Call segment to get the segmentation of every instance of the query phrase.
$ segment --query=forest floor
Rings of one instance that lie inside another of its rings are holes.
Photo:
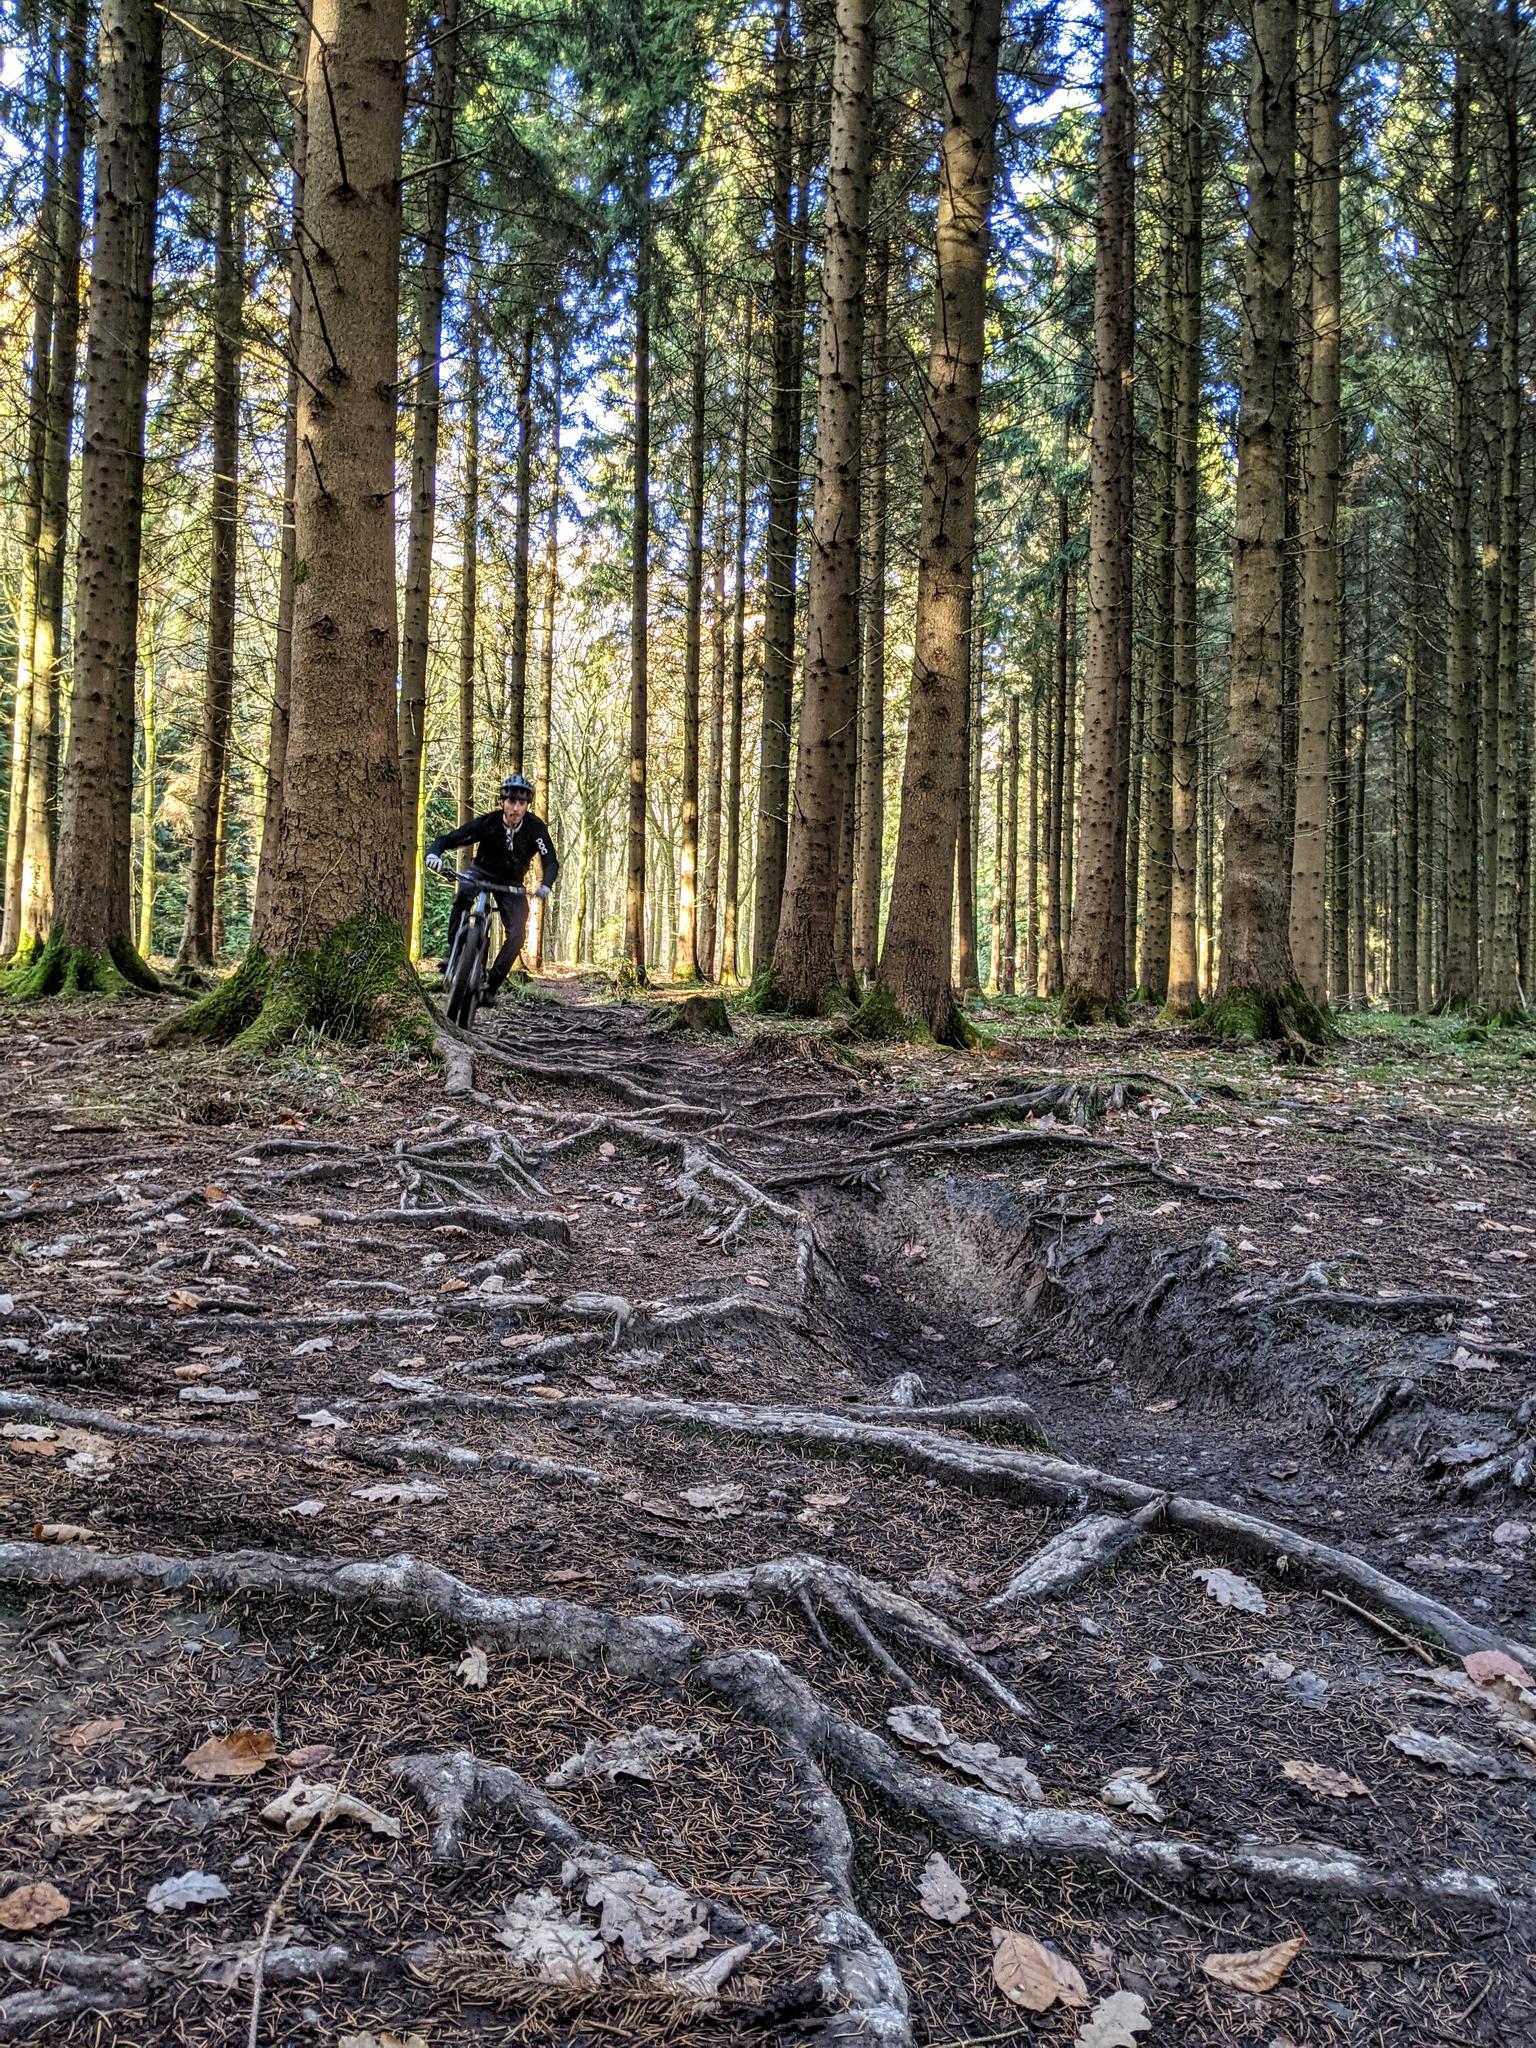
[[[309,1043],[275,1064],[148,1046],[142,1006],[40,1006],[9,1015],[0,1155],[0,2037],[93,2047],[820,2042],[1422,2048],[1536,2040],[1536,1577],[1536,1037],[1362,1018],[1322,1066],[1296,1070],[1169,1031],[1058,1034],[1025,1006],[993,1005],[986,1055],[873,1050],[739,1016],[729,1041],[680,1031],[665,998],[619,1004],[594,983],[554,979],[492,1015],[435,1070]]]

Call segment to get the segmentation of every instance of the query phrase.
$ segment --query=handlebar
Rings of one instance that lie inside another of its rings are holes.
[[[427,866],[426,871],[441,882],[454,886],[486,887],[498,893],[527,896],[529,892],[525,886],[509,884],[485,873],[472,865],[459,870],[446,865],[435,869]]]

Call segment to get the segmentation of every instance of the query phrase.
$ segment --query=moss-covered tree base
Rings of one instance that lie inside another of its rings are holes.
[[[1105,996],[1082,985],[1068,984],[1059,1000],[1059,1017],[1063,1024],[1077,1027],[1101,1025],[1123,1026],[1129,1022],[1129,1011],[1124,999]]]
[[[1276,1042],[1303,1057],[1319,1047],[1337,1043],[1341,1036],[1324,1009],[1312,1000],[1296,982],[1280,989],[1242,988],[1227,990],[1211,1000],[1204,1010],[1203,1023],[1210,1036],[1253,1042]]]
[[[1159,1026],[1173,1027],[1194,1022],[1203,1015],[1203,1004],[1197,1000],[1192,1003],[1179,1002],[1169,999],[1164,1004],[1155,1021]]]
[[[160,992],[163,985],[126,938],[115,939],[105,948],[80,947],[70,943],[57,933],[27,961],[15,960],[0,976],[0,993],[18,1002],[56,996],[70,998],[89,995],[120,996]]]
[[[435,1030],[397,924],[360,915],[343,923],[316,948],[276,958],[254,948],[232,975],[162,1028],[156,1040],[162,1044],[198,1039],[228,1044],[237,1052],[257,1057],[272,1053],[308,1029],[351,1043],[380,1043],[423,1054],[431,1050]]]
[[[979,1042],[981,1035],[969,1024],[958,1002],[951,995],[932,1027],[926,1019],[908,1016],[889,992],[877,983],[865,994],[846,1027],[848,1038],[870,1043],[906,1043],[918,1046],[964,1050]]]

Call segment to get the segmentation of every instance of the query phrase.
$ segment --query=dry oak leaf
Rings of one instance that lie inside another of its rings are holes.
[[[562,1867],[562,1884],[573,1885],[580,1874],[587,1877],[585,1904],[600,1911],[599,1935],[605,1944],[620,1944],[628,1960],[657,1964],[693,1958],[709,1939],[707,1907],[679,1887],[632,1870],[591,1868],[573,1860]]]
[[[1479,1686],[1490,1685],[1502,1678],[1525,1690],[1536,1689],[1536,1681],[1519,1661],[1506,1652],[1495,1650],[1473,1652],[1463,1658],[1463,1664],[1468,1676]]]
[[[229,1199],[228,1191],[221,1186],[210,1184],[203,1191],[205,1199],[210,1205],[216,1205]]]
[[[148,1911],[158,1915],[170,1911],[181,1911],[193,1906],[227,1899],[230,1895],[222,1879],[214,1875],[198,1871],[187,1871],[163,1880],[150,1888],[145,1901]]]
[[[929,1855],[917,1882],[921,1910],[931,1919],[956,1925],[970,1914],[971,1902],[966,1886],[940,1852]]]
[[[1144,2001],[1140,1996],[1126,1991],[1117,1991],[1098,2001],[1077,2034],[1074,2048],[1139,2048],[1133,2036],[1149,2030],[1151,2024]]]
[[[123,1731],[126,1725],[121,1717],[99,1717],[67,1729],[59,1737],[61,1744],[76,1750],[83,1750],[110,1736]]]
[[[1164,1774],[1160,1771],[1153,1773],[1141,1768],[1127,1767],[1114,1774],[1101,1788],[1100,1797],[1110,1804],[1126,1810],[1138,1817],[1155,1823],[1167,1818],[1166,1810],[1153,1794],[1152,1785]]]
[[[1301,1935],[1260,1950],[1248,1952],[1209,1954],[1201,1960],[1200,1967],[1203,1973],[1217,1983],[1248,1993],[1264,1993],[1273,1989],[1306,1944],[1306,1935]]]
[[[33,1523],[34,1540],[42,1543],[61,1544],[90,1544],[96,1541],[98,1532],[85,1526],[71,1523]]]
[[[510,1959],[538,1978],[579,1990],[597,1986],[605,1970],[603,1941],[576,1916],[567,1912],[547,1885],[536,1892],[519,1892],[503,1910],[501,1924],[492,1930],[493,1938],[509,1951]]]
[[[352,1490],[351,1497],[372,1503],[403,1504],[421,1504],[448,1499],[448,1489],[425,1481],[409,1481],[387,1482]]]
[[[30,1932],[58,1921],[70,1912],[70,1899],[49,1882],[20,1885],[0,1899],[0,1926],[12,1932]]]
[[[290,1767],[301,1771],[312,1768],[317,1768],[331,1761],[335,1754],[335,1746],[328,1744],[313,1744],[299,1747],[286,1753],[282,1761]]]
[[[479,1645],[471,1645],[467,1649],[456,1668],[456,1676],[467,1687],[478,1690],[486,1688],[489,1672],[487,1653]]]
[[[336,2048],[428,2048],[426,2037],[415,2031],[402,2035],[391,2029],[386,2029],[381,2033],[376,2034],[370,2031],[345,2033],[338,2037]]]
[[[1315,1796],[1341,1799],[1365,1795],[1367,1791],[1365,1784],[1348,1773],[1307,1760],[1289,1760],[1282,1765],[1282,1775]]]
[[[740,1512],[738,1504],[745,1499],[745,1487],[739,1484],[724,1483],[695,1486],[685,1490],[682,1497],[692,1508],[701,1511],[712,1511],[720,1517]]]
[[[311,1784],[300,1777],[260,1811],[260,1819],[282,1824],[289,1835],[302,1834],[313,1821],[351,1819],[370,1828],[373,1832],[393,1839],[400,1836],[400,1823],[333,1784]]]
[[[701,1737],[694,1731],[667,1729],[648,1723],[608,1739],[588,1738],[581,1754],[571,1756],[544,1778],[546,1787],[558,1789],[591,1780],[613,1783],[622,1777],[648,1781],[656,1779],[658,1767],[674,1757],[697,1755],[702,1747]]]
[[[958,1738],[948,1729],[939,1710],[925,1703],[900,1705],[887,1711],[887,1724],[899,1738],[962,1773],[976,1779],[988,1789],[1006,1798],[1038,1803],[1045,1798],[1040,1784],[1024,1759],[1004,1753],[992,1742],[971,1743]]]
[[[211,1737],[183,1758],[183,1768],[192,1776],[206,1782],[251,1777],[272,1762],[276,1755],[276,1741],[270,1731],[244,1727]]]
[[[994,1981],[1009,2002],[1031,2012],[1043,2012],[1059,2001],[1069,2007],[1085,2007],[1088,2003],[1087,1987],[1072,1962],[1026,1934],[994,1927],[992,1931],[994,1950],[992,1969]]]
[[[1208,1596],[1222,1606],[1257,1615],[1266,1615],[1269,1610],[1263,1593],[1253,1582],[1222,1567],[1202,1567],[1192,1570],[1191,1577],[1204,1582]]]

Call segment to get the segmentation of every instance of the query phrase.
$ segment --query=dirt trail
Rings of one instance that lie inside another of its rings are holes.
[[[0,1716],[0,1891],[47,1881],[69,1913],[0,1931],[0,2037],[72,2042],[423,2040],[1073,2042],[1101,2001],[1147,2019],[1151,2043],[1524,2043],[1536,2029],[1529,1838],[1536,1805],[1536,1699],[1468,1675],[1530,1662],[1534,1317],[1524,1278],[1536,1145],[1525,1093],[1454,1076],[1372,1080],[1361,1055],[1294,1077],[1162,1039],[1011,1044],[996,1060],[872,1056],[780,1029],[715,1041],[666,1027],[670,1012],[548,984],[449,1049],[447,1076],[307,1055],[262,1072],[144,1048],[131,1012],[43,1017],[11,1032],[20,1086],[0,1112],[4,1709]],[[1050,1945],[1072,1964],[1038,2017],[1003,1995],[1013,1932]],[[261,1811],[297,1781],[343,1788],[375,1813],[290,1832]],[[1307,1938],[1268,1992],[1232,1988],[1203,1963]],[[969,1901],[958,1922],[925,1913],[918,1880],[939,1853]],[[205,1903],[167,1905],[153,1888],[190,1870],[218,1881]]]

